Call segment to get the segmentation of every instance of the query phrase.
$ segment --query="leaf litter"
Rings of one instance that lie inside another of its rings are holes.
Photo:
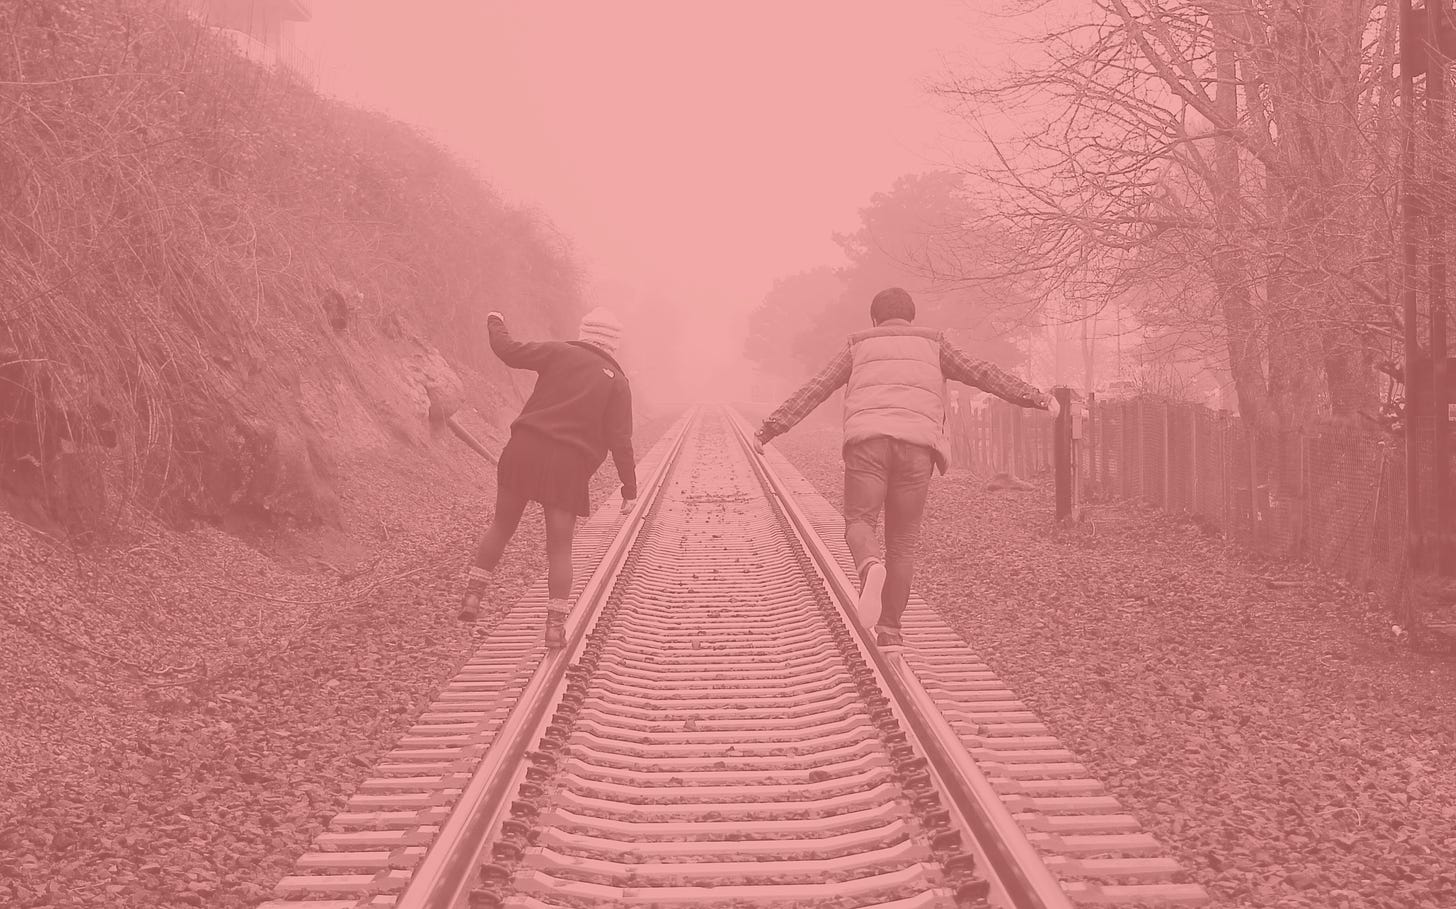
[[[490,512],[493,490],[485,464],[459,457],[448,470],[423,460],[405,472],[389,465],[358,477],[354,535],[339,550],[356,558],[361,571],[341,570],[288,552],[312,541],[299,532],[269,540],[202,528],[184,534],[140,527],[132,537],[77,552],[0,514],[0,589],[15,595],[0,611],[0,905],[17,909],[163,909],[187,906],[250,909],[265,899],[376,764],[501,615],[545,570],[540,512],[528,512],[496,576],[489,615],[472,628],[454,619],[466,562]],[[637,448],[644,453],[677,415],[659,414],[639,419]],[[599,504],[617,487],[609,462],[593,481],[593,501]]]
[[[1330,576],[1298,564],[1273,564],[1227,545],[1189,522],[1129,503],[1094,504],[1094,530],[1056,526],[1050,479],[1039,477],[1033,490],[987,490],[986,478],[955,470],[932,481],[920,549],[915,588],[1022,699],[1211,895],[1218,909],[1438,909],[1456,904],[1456,666],[1441,657],[1412,653],[1392,632],[1388,608]],[[818,415],[773,443],[837,507],[842,507],[841,435],[831,419]]]

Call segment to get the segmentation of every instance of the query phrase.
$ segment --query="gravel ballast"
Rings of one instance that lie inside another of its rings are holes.
[[[253,907],[266,897],[375,764],[490,629],[486,621],[468,627],[455,619],[465,566],[494,499],[493,468],[476,460],[437,470],[427,458],[387,464],[358,480],[350,533],[345,538],[243,537],[209,528],[184,533],[147,527],[79,553],[0,514],[0,587],[7,599],[0,629],[0,905],[8,909]],[[496,575],[492,602],[513,604],[544,571],[544,535],[539,507],[530,507]],[[678,415],[667,411],[639,422],[636,445],[643,454]],[[592,483],[596,506],[618,487],[609,459]]]
[[[1447,658],[1414,654],[1396,637],[1387,608],[1308,567],[1257,561],[1187,522],[1127,503],[1094,506],[1092,527],[1058,529],[1048,479],[1028,491],[986,491],[985,478],[955,470],[932,482],[915,585],[919,591],[1041,718],[1211,895],[1216,908],[1447,909],[1456,903],[1456,668]],[[842,507],[842,466],[838,423],[822,411],[774,443],[836,507]]]
[[[477,634],[452,618],[466,554],[489,508],[492,485],[397,478],[367,490],[375,519],[325,565],[252,546],[218,530],[154,534],[78,554],[21,526],[0,525],[0,587],[13,597],[0,628],[0,907],[252,907],[263,898],[469,652]],[[1097,506],[1094,530],[1055,528],[1050,490],[986,492],[983,478],[955,471],[933,481],[916,587],[1213,896],[1216,907],[1456,907],[1456,672],[1446,660],[1412,654],[1392,635],[1387,611],[1326,576],[1302,568],[1256,563],[1191,525],[1130,506]],[[823,414],[774,442],[836,506],[843,495],[838,426]],[[499,602],[513,602],[544,569],[539,513],[530,511],[497,576]],[[665,415],[639,430],[640,451],[671,422]],[[598,503],[614,486],[608,465],[593,488]]]

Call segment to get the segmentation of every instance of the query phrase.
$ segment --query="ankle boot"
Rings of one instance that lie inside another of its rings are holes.
[[[490,575],[486,570],[473,565],[469,570],[465,592],[462,599],[458,618],[462,621],[474,622],[478,618],[480,604]]]
[[[553,599],[548,602],[546,615],[545,634],[545,643],[548,648],[558,648],[565,645],[565,622],[569,614],[571,605],[567,599]]]

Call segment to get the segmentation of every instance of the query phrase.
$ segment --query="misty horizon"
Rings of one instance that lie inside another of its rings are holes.
[[[569,17],[533,5],[486,9],[471,3],[437,3],[403,16],[392,2],[317,0],[311,22],[297,25],[297,44],[309,56],[321,90],[419,126],[472,166],[512,203],[540,213],[569,237],[587,272],[586,300],[616,309],[630,322],[652,320],[668,307],[693,316],[681,330],[695,341],[693,374],[686,376],[683,397],[722,400],[747,393],[749,373],[741,356],[748,314],[781,277],[846,262],[832,236],[856,229],[859,211],[900,176],[952,166],[968,145],[951,137],[961,124],[927,90],[958,57],[991,60],[1009,51],[996,37],[1012,24],[988,4],[943,0],[900,5],[893,14],[826,3],[741,7],[726,15],[673,4],[574,9]]]

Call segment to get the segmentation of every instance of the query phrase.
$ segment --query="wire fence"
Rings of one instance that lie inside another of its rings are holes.
[[[1237,416],[1198,405],[1141,397],[1087,404],[1073,448],[1082,501],[1138,499],[1170,513],[1187,515],[1250,549],[1269,556],[1306,559],[1366,588],[1395,598],[1400,593],[1405,571],[1406,535],[1403,446],[1394,439],[1340,425],[1283,434],[1268,463],[1275,467],[1275,483],[1264,483],[1256,472],[1257,441]],[[954,464],[980,472],[1029,476],[1052,467],[1052,420],[1044,412],[1025,410],[994,399],[984,405],[953,408],[948,425]]]

